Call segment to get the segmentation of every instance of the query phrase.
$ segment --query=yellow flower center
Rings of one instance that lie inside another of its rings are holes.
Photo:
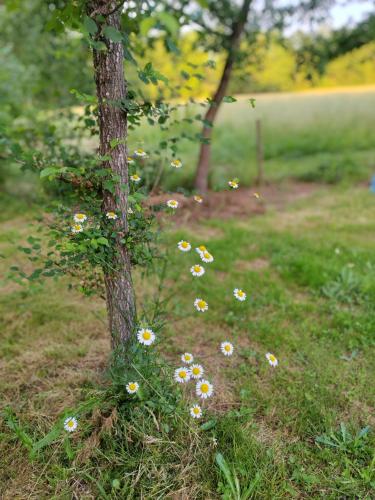
[[[193,413],[197,415],[198,414],[200,413],[200,409],[196,407],[194,408],[193,409]]]
[[[114,212],[108,212],[108,216],[112,217],[116,215],[115,214]]]
[[[143,149],[137,149],[137,152],[141,154],[144,152]]]
[[[84,214],[76,214],[76,218],[81,219],[83,219],[85,217]]]
[[[202,245],[198,247],[201,252],[202,250],[202,252],[206,251],[206,247]]]
[[[129,385],[129,389],[132,391],[136,389],[136,387],[135,383],[130,383]]]
[[[238,290],[237,294],[241,297],[245,294],[244,293],[242,290]]]
[[[269,359],[271,362],[275,362],[276,361],[276,357],[274,355],[270,354],[269,357]]]
[[[224,347],[225,351],[229,352],[231,350],[231,346],[228,344],[227,343]]]
[[[201,271],[201,267],[199,265],[195,265],[194,267],[194,271],[197,272],[197,273]]]
[[[145,340],[150,340],[151,336],[151,333],[149,331],[145,331],[143,334],[144,341]]]
[[[199,375],[200,373],[200,368],[196,367],[194,367],[192,371],[193,374],[195,375]]]
[[[74,426],[74,423],[71,419],[67,424],[70,428]]]
[[[198,301],[198,307],[203,309],[204,308],[206,307],[206,302],[202,300]]]
[[[179,372],[180,378],[186,378],[187,374],[185,370],[182,370]]]
[[[208,384],[204,383],[201,386],[201,392],[203,393],[207,393],[209,391],[209,387]]]
[[[211,256],[208,252],[204,252],[204,258],[209,259]]]
[[[188,247],[188,243],[186,242],[182,242],[181,245],[183,248],[187,248]]]
[[[75,224],[74,229],[78,231],[79,229],[80,231],[81,227],[80,225],[76,225]]]

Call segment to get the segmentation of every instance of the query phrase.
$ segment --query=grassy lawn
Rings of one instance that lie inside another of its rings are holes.
[[[72,441],[78,452],[73,461],[67,459],[66,442],[59,436],[30,462],[23,432],[38,439],[47,433],[62,412],[99,395],[109,351],[103,303],[98,299],[83,298],[61,281],[28,288],[4,282],[6,293],[0,297],[1,380],[2,407],[11,406],[16,416],[2,420],[0,431],[0,498],[206,498],[231,497],[229,483],[215,462],[215,454],[221,453],[239,482],[243,498],[372,498],[375,485],[374,420],[375,365],[374,361],[375,321],[374,197],[365,188],[325,187],[279,211],[270,210],[264,215],[233,220],[210,220],[185,227],[170,227],[164,241],[170,249],[166,293],[173,294],[159,350],[177,368],[180,353],[191,351],[204,366],[215,387],[215,396],[205,408],[205,428],[161,414],[158,408],[149,407],[150,416],[139,413],[139,424],[129,424],[103,401],[101,409],[80,420],[80,430]],[[23,262],[23,258],[15,249],[30,232],[29,220],[21,214],[1,222],[2,275],[11,265]],[[205,244],[215,257],[202,278],[194,279],[188,273],[198,254],[177,252],[176,243],[184,237],[194,245]],[[218,350],[221,340],[231,340],[236,347],[232,358],[224,358]],[[204,314],[195,313],[193,303],[196,296],[208,300],[209,310]],[[246,303],[236,302],[231,293],[236,286],[249,293]],[[264,358],[268,350],[278,356],[279,366],[272,369]],[[147,293],[154,290],[147,277],[142,282]]]

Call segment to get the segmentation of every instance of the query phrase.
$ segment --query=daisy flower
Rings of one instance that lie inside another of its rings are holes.
[[[181,357],[182,362],[188,364],[192,363],[194,359],[193,355],[190,353],[185,352]]]
[[[134,160],[133,158],[128,156],[127,158],[127,162],[129,166],[130,165],[134,164]]]
[[[240,301],[245,301],[246,297],[246,293],[243,290],[236,288],[233,292],[235,298]]]
[[[136,382],[129,382],[126,386],[126,390],[129,394],[133,394],[137,392],[138,392],[139,388],[139,384]]]
[[[255,192],[254,191],[253,195],[256,199],[260,199],[260,197],[259,193]]]
[[[180,160],[176,159],[174,160],[172,160],[170,164],[171,166],[172,167],[177,169],[182,167],[182,162]]]
[[[111,211],[107,212],[106,215],[107,219],[114,220],[118,218],[117,214],[115,212]]]
[[[192,364],[190,367],[190,372],[191,376],[193,379],[197,379],[201,378],[204,372],[204,368],[201,365],[197,364]]]
[[[174,373],[174,378],[176,382],[180,383],[184,383],[189,381],[190,379],[190,371],[188,368],[184,367],[179,367],[181,368],[177,368]]]
[[[130,207],[128,207],[127,212],[129,214],[134,214],[134,212],[132,208]]]
[[[203,262],[208,263],[210,263],[214,261],[214,257],[208,251],[204,251],[200,253],[200,256]]]
[[[225,342],[222,342],[220,348],[222,353],[226,356],[231,356],[233,353],[234,349],[233,344],[227,341],[223,341]]]
[[[239,185],[239,183],[235,180],[230,180],[232,181],[228,181],[228,185],[233,189],[238,189]]]
[[[205,271],[204,267],[197,264],[191,267],[190,271],[194,277],[195,276],[199,277],[202,276],[205,272]]]
[[[168,200],[167,202],[167,206],[170,208],[174,209],[178,208],[179,204],[180,203],[176,200],[171,199],[173,200]]]
[[[200,254],[207,251],[207,248],[203,245],[201,245],[195,249],[198,254]]]
[[[142,148],[139,148],[135,150],[134,153],[135,156],[141,158],[143,158],[148,155],[147,154]]]
[[[194,305],[198,312],[204,312],[208,310],[208,303],[200,298],[196,298],[194,302]]]
[[[81,213],[76,213],[73,218],[75,223],[82,223],[86,221],[87,220],[87,216],[86,215]]]
[[[147,346],[151,345],[155,340],[155,335],[153,331],[151,329],[147,328],[143,328],[137,331],[137,338],[140,343]]]
[[[205,380],[201,380],[197,382],[196,387],[196,394],[203,399],[205,399],[209,397],[213,394],[213,386],[209,381]]]
[[[194,195],[194,199],[197,203],[201,203],[203,202],[203,198],[199,195]]]
[[[71,232],[75,234],[78,233],[79,233],[83,231],[83,226],[80,224],[74,224],[71,228]]]
[[[202,414],[202,410],[200,406],[196,404],[190,408],[190,414],[193,418],[197,419],[201,418]]]
[[[130,178],[133,182],[138,183],[141,181],[141,177],[137,174],[134,174],[130,176]]]
[[[271,366],[276,367],[278,365],[278,361],[276,357],[273,354],[268,352],[267,354],[266,352],[266,357],[268,361]]]
[[[77,419],[74,417],[69,417],[65,419],[64,424],[64,429],[68,432],[74,432],[78,425]]]
[[[187,252],[191,250],[191,244],[189,242],[182,240],[177,244],[179,250],[184,251],[182,252]]]

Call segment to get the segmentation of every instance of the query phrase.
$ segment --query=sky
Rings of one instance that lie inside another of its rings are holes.
[[[374,2],[365,0],[363,1],[358,0],[356,1],[351,1],[350,3],[342,2],[331,9],[331,21],[334,28],[336,28],[351,24],[353,21],[356,22],[360,21],[365,18],[367,13],[374,12]]]

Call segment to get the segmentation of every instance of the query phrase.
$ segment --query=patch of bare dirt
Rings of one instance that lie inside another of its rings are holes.
[[[165,204],[170,199],[176,199],[179,203],[179,207],[176,211],[174,220],[178,226],[183,225],[204,219],[217,218],[224,219],[237,218],[242,218],[251,215],[260,215],[265,213],[268,208],[272,208],[281,209],[294,201],[307,197],[317,189],[317,185],[309,183],[294,182],[290,181],[280,184],[269,184],[259,188],[241,188],[237,190],[215,192],[211,191],[204,196],[202,203],[197,203],[193,197],[186,197],[179,193],[171,194],[171,193],[155,195],[150,199],[149,203],[153,206]]]

